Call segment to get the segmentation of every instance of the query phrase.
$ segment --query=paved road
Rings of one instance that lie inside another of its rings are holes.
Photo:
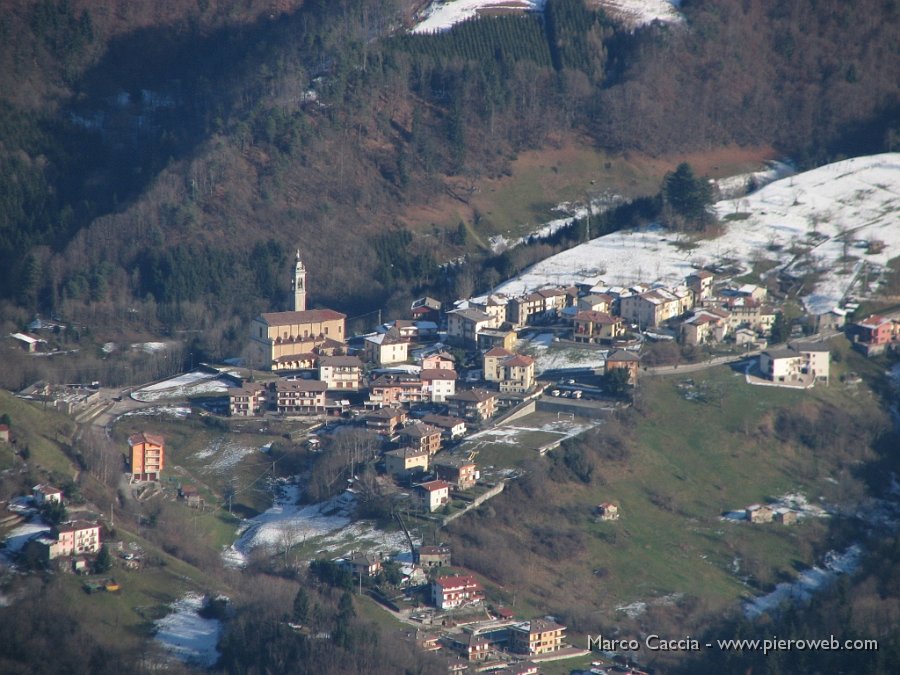
[[[757,349],[740,354],[732,355],[728,355],[697,363],[681,364],[673,366],[665,366],[653,367],[642,369],[640,375],[661,375],[677,373],[689,373],[699,371],[726,364],[739,362],[760,354],[762,350]]]
[[[701,362],[671,366],[660,366],[641,369],[640,374],[648,376],[678,373],[691,373],[726,364],[739,362],[758,355],[765,350],[757,349],[745,353],[728,355]],[[807,342],[826,341],[840,334],[837,330],[832,332],[815,334],[793,340],[789,342]],[[783,343],[774,345],[767,345],[766,350],[785,348],[789,343]]]

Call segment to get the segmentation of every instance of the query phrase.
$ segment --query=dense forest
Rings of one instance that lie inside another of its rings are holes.
[[[424,290],[446,297],[509,273],[520,265],[479,255],[471,242],[407,231],[396,221],[402,209],[447,192],[450,179],[501,176],[519,151],[544,146],[560,133],[574,133],[606,149],[661,154],[709,148],[727,143],[772,144],[804,165],[892,147],[898,116],[897,3],[871,0],[863,3],[811,0],[775,6],[756,0],[699,0],[684,4],[686,26],[654,24],[628,33],[579,0],[549,0],[545,14],[470,21],[438,36],[407,35],[402,29],[416,3],[375,1],[250,3],[240,12],[209,2],[175,4],[170,15],[76,0],[43,0],[38,3],[13,2],[0,21],[4,86],[0,109],[0,285],[8,316],[20,323],[37,311],[89,317],[97,325],[110,325],[125,306],[136,310],[151,330],[216,329],[222,333],[264,308],[282,306],[288,287],[282,272],[286,253],[300,245],[308,262],[313,300],[358,314],[378,306],[398,307]],[[463,272],[440,264],[466,253],[475,264]],[[226,339],[207,351],[239,349]]]

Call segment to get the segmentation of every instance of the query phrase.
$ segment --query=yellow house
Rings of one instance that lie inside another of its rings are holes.
[[[417,471],[427,471],[429,464],[429,451],[408,447],[389,451],[384,455],[385,459],[385,469],[388,474],[394,476],[405,476]]]

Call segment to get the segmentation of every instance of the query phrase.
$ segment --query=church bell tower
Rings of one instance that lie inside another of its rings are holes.
[[[306,270],[300,258],[300,252],[298,248],[295,261],[294,274],[292,284],[292,288],[294,295],[294,311],[306,311]]]

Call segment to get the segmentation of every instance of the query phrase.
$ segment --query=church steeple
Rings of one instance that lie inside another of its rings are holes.
[[[292,289],[294,293],[294,311],[306,311],[306,270],[300,258],[300,252],[298,248],[296,255],[294,271],[294,276],[292,282]]]

